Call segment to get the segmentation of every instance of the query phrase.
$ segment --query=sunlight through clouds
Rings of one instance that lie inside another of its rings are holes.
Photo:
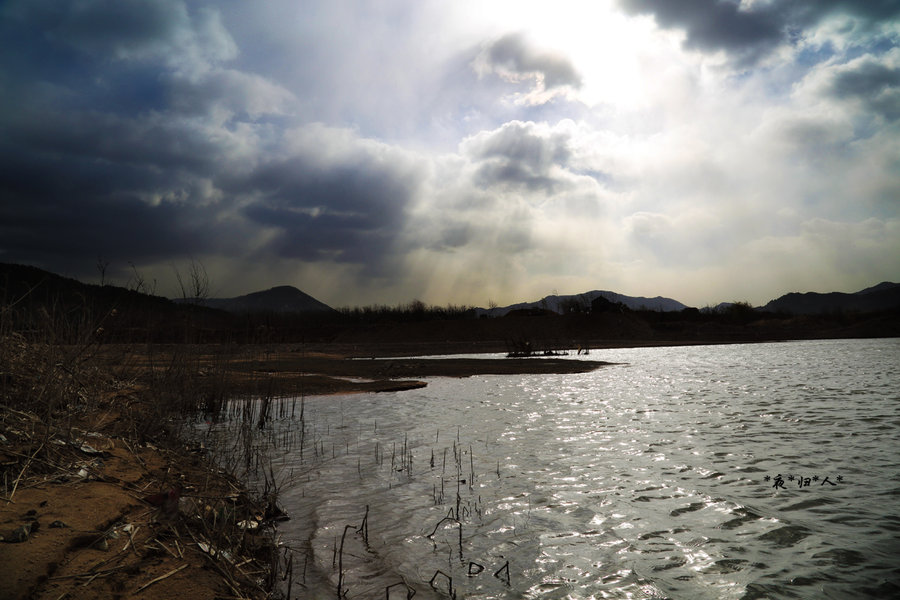
[[[123,272],[130,262],[165,284],[171,261],[188,253],[208,263],[224,295],[238,295],[269,285],[294,284],[332,305],[403,302],[415,297],[434,303],[510,303],[547,295],[608,288],[632,295],[665,295],[698,306],[739,299],[761,304],[788,291],[852,291],[900,276],[897,230],[900,182],[900,10],[887,3],[616,0],[545,2],[297,2],[241,3],[16,0],[0,7],[1,154],[6,168],[0,175],[0,257],[91,279],[98,254]]]

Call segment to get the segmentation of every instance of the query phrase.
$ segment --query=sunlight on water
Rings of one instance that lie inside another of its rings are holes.
[[[410,589],[420,598],[670,598],[712,599],[890,597],[900,591],[895,555],[900,549],[900,429],[899,340],[893,339],[593,351],[589,358],[625,363],[586,374],[432,379],[427,388],[400,393],[306,398],[303,459],[296,447],[278,462],[286,484],[281,501],[293,518],[278,529],[304,566],[302,578],[295,567],[295,595],[314,598],[335,598],[338,582],[348,598],[404,598]],[[356,531],[366,514],[368,541]],[[279,422],[274,427],[297,427],[297,423]]]

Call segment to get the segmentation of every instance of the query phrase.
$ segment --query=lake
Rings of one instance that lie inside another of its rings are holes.
[[[293,518],[277,528],[286,546],[294,548],[293,597],[336,598],[338,586],[348,598],[445,598],[642,598],[703,599],[900,597],[900,379],[900,339],[881,339],[596,350],[587,358],[621,363],[579,375],[497,376],[429,380],[426,388],[406,392],[305,398],[302,429],[295,414],[271,425],[291,438],[290,450],[275,456],[283,506]]]

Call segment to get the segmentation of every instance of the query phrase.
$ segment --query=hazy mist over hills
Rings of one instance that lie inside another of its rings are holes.
[[[257,344],[290,343],[326,344],[322,351],[349,352],[355,356],[402,355],[567,349],[637,344],[734,343],[812,339],[900,337],[900,285],[885,282],[853,294],[790,293],[758,309],[743,301],[698,309],[669,298],[631,297],[609,291],[593,291],[571,296],[551,295],[537,301],[478,309],[459,305],[428,305],[416,300],[393,306],[371,304],[334,310],[292,286],[281,286],[232,298],[183,298],[175,300],[153,295],[154,287],[139,279],[126,287],[85,283],[29,266],[0,263],[0,334],[11,332],[29,339],[50,339],[57,343],[224,343]]]
[[[854,293],[790,292],[755,309],[759,311],[803,315],[831,313],[844,311],[871,312],[900,308],[900,283],[883,282]],[[163,298],[142,293],[147,290],[87,284],[30,266],[0,263],[0,291],[6,295],[0,298],[0,302],[15,302],[25,295],[47,299],[54,295],[61,296],[83,295],[93,293],[108,296],[117,290],[130,296],[151,299],[158,304],[169,302]],[[592,290],[581,294],[567,295],[548,295],[539,300],[508,305],[474,308],[475,316],[501,317],[515,311],[539,310],[562,314],[589,312],[593,302],[599,298],[635,311],[651,311],[665,313],[682,311],[690,307],[675,299],[659,296],[654,297],[630,296],[611,291]],[[284,285],[231,298],[172,299],[175,304],[192,304],[234,313],[272,312],[278,313],[334,314],[338,311],[295,287]],[[734,303],[724,302],[714,307],[699,307],[704,311],[725,311]]]
[[[842,293],[790,292],[756,309],[761,311],[800,314],[811,314],[841,311],[860,311],[864,312],[890,309],[900,306],[900,284],[884,282],[855,293]],[[654,297],[630,296],[611,291],[592,290],[581,294],[567,295],[552,294],[536,301],[515,303],[507,306],[479,307],[474,309],[477,316],[502,317],[513,311],[532,310],[545,310],[560,314],[589,312],[593,301],[600,298],[636,311],[677,312],[691,307],[675,299],[659,296]],[[292,286],[281,286],[229,299],[208,299],[203,302],[206,306],[233,312],[248,312],[261,311],[288,312],[333,311],[330,307]],[[725,310],[734,303],[724,302],[712,307],[703,307],[703,310]]]

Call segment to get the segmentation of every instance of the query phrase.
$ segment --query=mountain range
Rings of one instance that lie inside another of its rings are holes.
[[[869,312],[894,309],[900,307],[900,283],[883,282],[877,285],[852,293],[833,292],[829,293],[808,292],[804,293],[794,292],[786,294],[755,309],[762,312],[785,313],[800,315],[832,313],[844,311]],[[678,312],[691,307],[675,299],[659,296],[654,297],[630,296],[610,291],[595,290],[573,295],[549,295],[537,301],[518,303],[500,307],[474,308],[476,316],[499,317],[518,311],[546,311],[560,314],[588,312],[596,299],[601,298],[613,304],[619,304],[629,309],[659,312]],[[201,303],[205,306],[235,313],[252,312],[301,313],[336,313],[334,309],[292,286],[278,286],[270,289],[232,298],[208,298]],[[723,303],[708,309],[703,312],[721,312],[729,309],[732,303]]]
[[[883,282],[877,285],[852,293],[833,292],[829,293],[808,292],[804,293],[792,292],[771,301],[755,310],[763,312],[786,313],[800,315],[831,313],[846,311],[867,312],[896,309],[900,306],[900,283]],[[677,312],[690,307],[674,299],[658,296],[653,298],[628,296],[614,292],[596,290],[576,295],[549,295],[537,301],[513,304],[508,306],[476,309],[476,314],[493,317],[502,316],[514,311],[543,309],[561,314],[572,312],[584,312],[585,308],[589,309],[596,298],[602,298],[614,304],[621,304],[632,310],[646,310],[660,312]],[[732,303],[722,303],[704,312],[721,312],[729,309]]]
[[[0,301],[13,302],[27,294],[33,301],[37,297],[49,299],[70,296],[110,296],[125,294],[135,302],[149,303],[160,308],[167,300],[112,286],[100,286],[85,284],[29,266],[0,263]],[[874,312],[900,308],[900,283],[884,282],[854,293],[791,292],[771,301],[755,310],[763,312],[803,315],[848,312]],[[507,306],[473,309],[477,316],[500,317],[516,311],[544,311],[562,314],[588,312],[594,302],[601,298],[609,303],[622,305],[632,310],[647,310],[657,312],[678,312],[691,307],[671,298],[630,296],[610,291],[595,290],[575,295],[550,295],[536,301],[513,304]],[[293,286],[279,286],[232,298],[208,298],[197,304],[233,313],[255,313],[259,312],[335,314],[337,311]],[[729,303],[724,303],[707,310],[714,312],[728,311]],[[178,304],[185,304],[186,300],[174,300]]]
[[[572,295],[551,295],[534,302],[525,302],[502,307],[482,308],[475,308],[477,316],[483,316],[494,317],[503,316],[513,311],[546,310],[561,314],[573,312],[588,312],[593,302],[598,298],[602,298],[614,304],[621,304],[632,310],[648,310],[662,312],[679,311],[689,307],[678,301],[670,298],[658,296],[653,298],[629,296],[609,291],[594,290],[582,294]]]

